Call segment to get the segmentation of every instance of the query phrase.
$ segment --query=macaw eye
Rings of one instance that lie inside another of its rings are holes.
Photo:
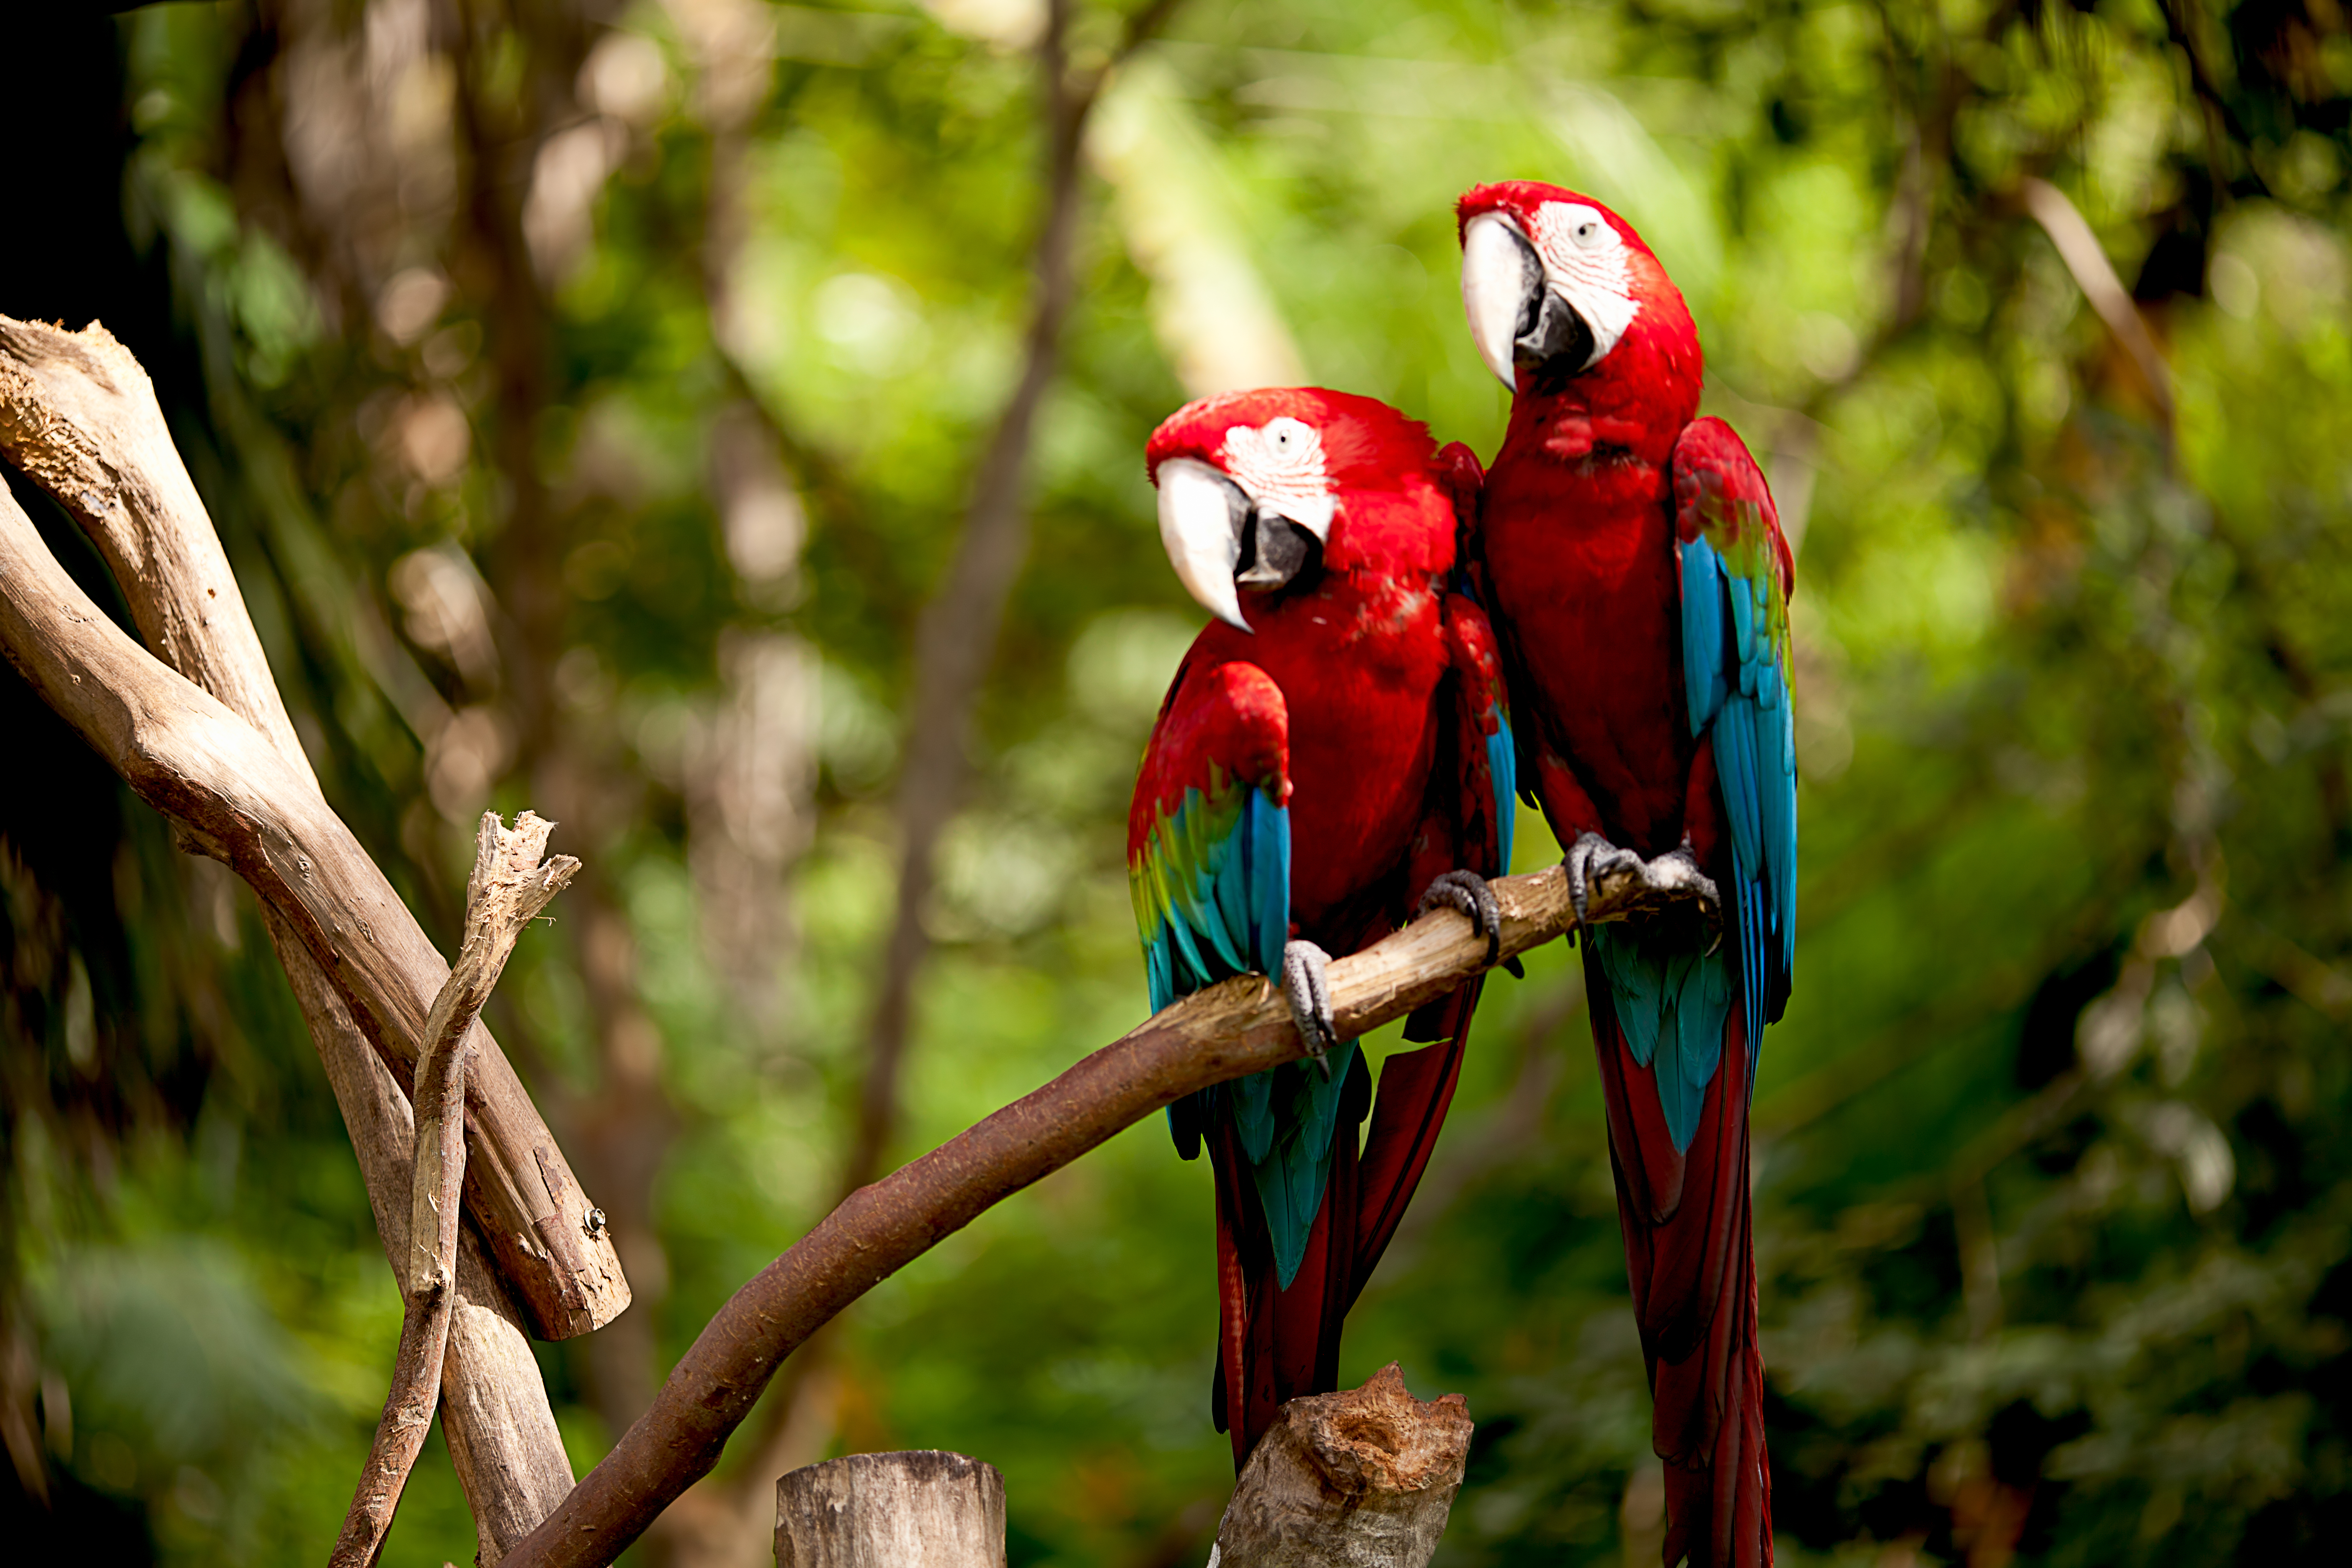
[[[1285,416],[1270,421],[1264,428],[1265,435],[1275,452],[1286,455],[1297,449],[1308,433],[1307,428],[1303,423],[1294,418]]]
[[[1571,231],[1573,239],[1580,247],[1591,249],[1599,247],[1604,241],[1604,236],[1610,232],[1605,225],[1595,219],[1586,219],[1576,226]]]

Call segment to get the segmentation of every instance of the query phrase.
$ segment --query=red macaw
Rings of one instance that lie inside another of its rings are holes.
[[[1793,964],[1796,809],[1788,602],[1794,569],[1763,474],[1728,425],[1696,417],[1703,383],[1702,352],[1682,296],[1632,227],[1591,198],[1544,184],[1507,183],[1475,188],[1458,203],[1465,303],[1480,356],[1515,395],[1507,434],[1484,486],[1476,544],[1517,716],[1525,769],[1561,843],[1580,917],[1591,879],[1604,868],[1633,868],[1657,891],[1690,895],[1706,918],[1678,912],[1586,929],[1584,959],[1632,1288],[1654,1393],[1654,1447],[1666,1463],[1666,1563],[1769,1564],[1771,1542],[1749,1201],[1748,1111],[1761,1032],[1784,1008]]]
[[[1337,1037],[1325,975],[1328,954],[1355,952],[1433,901],[1461,909],[1496,943],[1500,915],[1484,879],[1507,868],[1516,770],[1493,636],[1476,605],[1449,589],[1456,563],[1455,495],[1472,492],[1477,467],[1463,447],[1437,455],[1426,428],[1375,400],[1311,388],[1230,394],[1190,404],[1160,426],[1147,448],[1164,543],[1186,590],[1216,617],[1197,637],[1171,683],[1143,760],[1129,816],[1129,867],[1154,1011],[1206,984],[1247,971],[1280,977],[1313,1059],[1217,1086],[1170,1107],[1171,1130],[1185,1159],[1207,1143],[1215,1174],[1222,1334],[1213,1407],[1241,1466],[1285,1399],[1336,1387],[1340,1323],[1387,1245],[1423,1170],[1455,1085],[1477,983],[1417,1015],[1409,1037],[1441,1043],[1388,1058],[1361,1154],[1356,1134],[1372,1096],[1356,1042]]]

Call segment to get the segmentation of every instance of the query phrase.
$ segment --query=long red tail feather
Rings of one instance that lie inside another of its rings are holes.
[[[1433,1029],[1440,1042],[1415,1051],[1393,1054],[1384,1063],[1361,1157],[1355,1276],[1348,1301],[1360,1295],[1392,1239],[1431,1159],[1455,1090],[1481,983],[1475,980],[1432,1008]]]
[[[1604,1095],[1631,1288],[1654,1394],[1654,1447],[1665,1464],[1667,1531],[1663,1562],[1670,1566],[1686,1557],[1694,1568],[1765,1568],[1771,1561],[1769,1466],[1766,1458],[1749,1195],[1748,1060],[1738,1008],[1728,1016],[1721,1058],[1689,1148],[1677,1154],[1668,1134],[1651,1071],[1634,1061],[1615,1017],[1606,981],[1588,949],[1587,992]]]
[[[1219,1363],[1213,1408],[1219,1428],[1230,1431],[1237,1472],[1286,1400],[1337,1387],[1340,1331],[1356,1274],[1353,1218],[1333,1230],[1333,1215],[1354,1216],[1358,1206],[1359,1166],[1354,1118],[1343,1117],[1323,1205],[1318,1212],[1299,1268],[1288,1289],[1279,1289],[1263,1215],[1234,1128],[1223,1120],[1212,1128],[1208,1140],[1216,1173],[1221,1321]]]

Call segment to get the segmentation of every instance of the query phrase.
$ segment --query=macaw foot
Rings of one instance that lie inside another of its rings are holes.
[[[1724,929],[1723,907],[1718,884],[1700,868],[1686,837],[1676,848],[1644,864],[1643,887],[1664,907],[1695,905],[1708,934],[1707,951],[1710,954],[1721,946]]]
[[[1328,955],[1317,943],[1294,939],[1286,943],[1283,961],[1283,985],[1297,1029],[1309,1055],[1327,1082],[1331,1076],[1326,1052],[1339,1043],[1328,981]]]
[[[1580,928],[1589,924],[1590,902],[1595,889],[1613,898],[1618,885],[1629,878],[1639,879],[1645,867],[1640,855],[1617,847],[1591,831],[1581,832],[1562,858],[1568,878],[1571,902]]]
[[[1487,879],[1467,869],[1456,869],[1439,874],[1423,892],[1414,910],[1416,916],[1439,906],[1453,909],[1470,921],[1475,930],[1488,940],[1486,963],[1493,966],[1500,958],[1501,936],[1501,909]],[[1510,973],[1523,977],[1523,972],[1516,958],[1503,962]]]
[[[1720,946],[1723,930],[1722,902],[1717,883],[1699,868],[1687,838],[1674,850],[1648,860],[1589,832],[1580,835],[1564,858],[1572,904],[1580,928],[1591,923],[1591,901],[1597,896],[1607,902],[1614,918],[1665,915],[1676,911],[1695,911],[1706,929],[1708,952]]]

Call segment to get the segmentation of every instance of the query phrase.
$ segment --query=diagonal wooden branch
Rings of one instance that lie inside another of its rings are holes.
[[[0,451],[63,499],[101,550],[149,646],[269,738],[310,795],[318,790],[211,524],[185,473],[143,371],[100,327],[77,333],[0,319]],[[454,1318],[442,1384],[444,1426],[454,1464],[477,1522],[479,1561],[493,1564],[572,1489],[573,1477],[523,1324],[527,1320],[472,1232],[461,1247]],[[414,1121],[407,1096],[346,1001],[285,915],[264,900],[261,911],[344,1118],[394,1276],[405,1286]]]
[[[331,1568],[367,1568],[381,1547],[437,1405],[455,1303],[465,1153],[465,1065],[474,1025],[525,927],[575,875],[581,863],[568,855],[541,862],[552,825],[525,810],[510,831],[496,814],[484,814],[468,891],[465,935],[457,962],[434,1004],[415,1075],[417,1114],[403,1330],[383,1415],[351,1509],[331,1557]]]
[[[728,1439],[792,1350],[858,1297],[991,1207],[1187,1093],[1299,1058],[1305,1053],[1279,989],[1255,974],[1228,981],[1177,1003],[1040,1089],[880,1181],[853,1193],[803,1238],[734,1295],[675,1367],[654,1404],[556,1511],[506,1559],[511,1568],[592,1568],[613,1562],[682,1490],[715,1465]],[[1340,1034],[1358,1037],[1454,989],[1487,967],[1488,944],[1460,914],[1440,910],[1330,968],[1329,980]],[[1492,883],[1504,917],[1499,957],[1511,957],[1570,931],[1576,921],[1565,873],[1557,867]],[[1657,896],[1630,869],[1598,879],[1587,905],[1593,924],[1658,909]]]
[[[152,668],[118,660],[108,667],[123,682],[111,704],[68,688],[78,728],[109,710],[112,744],[134,743],[133,710],[177,715],[178,759],[196,770],[174,783],[149,774],[178,807],[142,787],[131,754],[91,742],[152,803],[184,825],[195,846],[230,862],[250,881],[344,1002],[352,1018],[404,1087],[412,1076],[425,1012],[448,970],[376,866],[325,802],[280,699],[216,535],[180,461],[145,372],[100,325],[75,333],[0,316],[0,454],[45,487],[91,536],[129,601],[143,639],[191,681],[224,702],[268,756],[249,774],[226,762],[254,747],[185,711]],[[494,1261],[538,1332],[551,1339],[584,1333],[619,1314],[630,1295],[610,1238],[511,1067],[485,1028],[477,1033],[469,1064],[467,1200]],[[22,549],[47,556],[28,526]]]

